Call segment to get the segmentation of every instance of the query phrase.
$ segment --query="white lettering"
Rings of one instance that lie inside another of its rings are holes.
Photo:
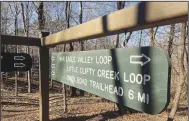
[[[114,79],[119,80],[119,72],[116,72],[108,70],[102,70],[98,69],[97,72],[97,76],[100,77],[108,79]]]
[[[76,60],[75,56],[66,56],[66,62],[71,62],[72,63],[76,62]]]
[[[108,85],[104,84],[105,88],[105,91],[108,92],[108,87],[109,89]]]
[[[130,82],[133,83],[135,82],[135,75],[136,74],[132,73],[130,75]]]
[[[118,91],[116,86],[115,85],[114,92],[115,93],[118,95]]]
[[[85,85],[86,87],[87,85],[87,79],[82,79],[84,78],[77,77],[76,81],[77,79],[76,83]]]
[[[80,67],[80,72],[81,74],[92,75],[94,76],[95,74],[95,69],[90,68],[86,68]]]
[[[124,82],[128,82],[130,81],[126,79],[126,73],[124,71]]]
[[[142,93],[142,96],[140,92],[138,92],[138,101],[148,104],[149,102],[149,94]]]
[[[110,56],[101,56],[97,57],[96,55],[96,63],[99,64],[110,64],[110,62],[112,59],[112,57]]]
[[[151,79],[150,75],[144,74],[144,80],[143,84],[145,85],[147,81],[150,81],[150,77]]]
[[[113,86],[114,85],[109,85],[109,91],[112,95],[113,94],[112,90]]]
[[[128,93],[129,99],[134,99],[134,91],[130,89]]]
[[[137,84],[141,84],[143,79],[142,75],[141,74],[137,74],[136,79]]]
[[[51,75],[55,76],[53,75],[55,75],[55,71],[51,71]]]
[[[122,87],[118,87],[118,90],[119,94],[117,95],[122,96],[123,96],[123,88]]]
[[[93,57],[87,56],[81,56],[83,57],[78,57],[77,59],[79,63],[92,63],[93,61]]]
[[[128,80],[125,72],[124,73],[124,82],[128,82],[133,83],[141,84],[145,85],[146,83],[146,82],[150,81],[151,77],[150,79],[150,75],[144,74],[144,76],[140,74],[136,74],[136,75],[133,73],[132,72],[129,76],[129,78]]]

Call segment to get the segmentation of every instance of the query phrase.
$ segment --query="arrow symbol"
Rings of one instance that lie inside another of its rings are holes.
[[[14,63],[14,67],[21,68],[23,68],[25,65],[26,64],[20,63]]]
[[[149,63],[151,59],[147,56],[144,54],[140,55],[134,55],[130,56],[130,63],[135,64],[140,64],[142,66],[148,63],[148,61]],[[142,57],[146,58],[146,61],[145,62],[139,61],[134,61],[133,58],[137,59],[138,58],[142,58]]]
[[[23,56],[14,56],[14,60],[24,60],[26,58]]]

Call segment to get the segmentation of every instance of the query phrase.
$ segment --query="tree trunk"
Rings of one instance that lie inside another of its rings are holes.
[[[28,5],[29,7],[29,3],[30,2],[26,3],[26,16],[24,10],[24,5],[25,4],[21,3],[22,11],[22,15],[24,26],[24,32],[26,37],[30,36],[29,35],[29,17],[28,13],[29,15],[29,10]],[[32,86],[31,88],[32,83],[31,76],[31,70],[30,70],[26,72],[28,84],[28,93],[31,93],[32,91]],[[28,45],[26,48],[26,53],[30,54],[30,49]]]
[[[169,39],[168,50],[168,54],[171,59],[172,53],[172,49],[173,41],[175,33],[174,29],[175,31],[175,24],[172,24],[170,28],[170,34]]]
[[[27,72],[28,87],[28,93],[31,93],[32,91],[32,85],[31,74],[31,70],[30,70],[28,71]],[[27,53],[30,54],[30,50],[28,46],[26,49],[27,49]]]
[[[39,31],[40,29],[40,31],[44,30],[45,21],[44,12],[43,6],[43,2],[39,2],[38,15]]]
[[[5,88],[4,87],[4,77],[3,79],[4,72],[1,72],[1,89]],[[5,51],[5,45],[1,45],[1,53],[4,53]]]
[[[76,88],[75,87],[71,87],[71,97],[75,97],[76,95]],[[73,43],[70,43],[70,51],[69,49],[70,52],[74,50]]]
[[[155,46],[155,38],[158,28],[157,26],[154,32],[154,29],[152,28],[149,29],[150,37],[150,46]]]
[[[187,74],[188,73],[184,72],[184,55],[185,51],[184,53],[185,46],[184,45],[186,44],[184,44],[186,40],[185,41],[186,29],[186,23],[182,23],[181,36],[181,40],[179,41],[179,45],[177,50],[179,51],[178,55],[179,59],[178,58],[179,63],[178,64],[180,73],[179,74],[179,78],[180,82],[179,80],[176,90],[176,92],[174,98],[173,104],[168,118],[168,121],[173,121],[175,115],[179,102],[179,101],[181,94],[182,88],[185,81],[186,78],[187,80]]]
[[[63,109],[65,114],[67,111],[67,98],[65,97],[67,97],[66,93],[67,95],[66,86],[63,82],[62,86],[63,100],[64,105],[63,103],[64,107],[63,105],[64,108]]]
[[[150,46],[154,46],[155,45],[153,36],[154,32],[153,28],[151,28],[149,29],[150,35]]]
[[[62,92],[64,95],[64,110],[63,110],[65,114],[67,111],[67,106],[66,93],[66,89],[65,84],[62,84],[63,91],[62,89],[63,92]]]
[[[119,46],[119,34],[115,35],[115,48],[118,48]]]
[[[7,82],[8,78],[8,72],[6,72],[5,75],[5,82]],[[6,50],[3,51],[8,52],[8,48],[7,50],[8,46],[9,45],[4,45],[4,49]]]
[[[127,44],[132,34],[132,32],[129,32],[129,35],[127,37],[124,38],[126,38],[123,43],[123,46],[126,47],[127,47]],[[126,36],[126,32],[125,35]]]
[[[66,86],[63,82],[62,87],[63,98],[64,108],[64,113],[68,112],[67,111],[67,100],[66,99],[67,95],[65,94],[67,94],[66,90]],[[69,26],[69,18],[68,14],[69,16],[70,2],[67,1],[66,4],[65,13],[67,24],[67,29]],[[64,53],[66,50],[66,44],[64,44]]]
[[[71,15],[70,10],[71,2],[68,2],[67,0],[66,5],[66,12],[65,10],[66,14],[67,25],[67,29],[70,28],[70,13]],[[75,87],[71,87],[71,96],[76,96],[76,88]],[[69,51],[73,51],[74,50],[73,43],[69,43],[70,47]]]
[[[83,22],[82,23],[83,19],[83,9],[82,0],[80,3],[80,12],[79,19],[81,25]],[[84,51],[84,41],[82,41],[80,42],[81,46],[81,51]],[[82,90],[80,90],[80,96],[84,96],[84,91]]]
[[[39,7],[37,8],[38,20],[38,26],[39,24],[38,28],[40,32],[44,30],[45,23],[44,10],[43,6],[43,2],[39,2]],[[41,68],[41,66],[39,62],[40,62],[40,55],[39,56],[38,60],[39,68],[39,75],[41,71],[40,66]],[[38,47],[38,53],[40,54],[39,49]],[[40,74],[39,76],[39,81],[40,79]]]
[[[18,7],[16,2],[14,8],[15,6],[15,19],[14,23],[15,27],[15,36],[19,35],[18,34]],[[18,84],[17,79],[18,76],[16,71],[15,74],[15,96],[19,95],[18,94],[18,85],[17,82]],[[16,53],[18,51],[18,47],[16,44]]]
[[[140,36],[139,41],[140,39],[139,44],[139,48],[142,44],[142,31],[143,33],[142,29],[140,32]]]

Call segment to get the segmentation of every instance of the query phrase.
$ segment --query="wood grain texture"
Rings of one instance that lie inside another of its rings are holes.
[[[39,49],[40,59],[40,67],[39,72],[40,76],[39,83],[39,93],[40,93],[39,98],[40,102],[39,100],[40,117],[40,121],[49,121],[49,75],[48,77],[49,73],[49,49],[46,47],[41,46]],[[48,32],[43,32],[40,34],[40,38],[48,35],[50,33]]]
[[[40,46],[41,44],[41,39],[40,38],[28,37],[17,36],[7,35],[1,35],[1,44],[10,45],[21,45],[36,46]]]

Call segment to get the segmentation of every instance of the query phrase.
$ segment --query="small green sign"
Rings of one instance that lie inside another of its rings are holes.
[[[169,82],[169,73],[170,65],[167,57],[163,51],[157,48],[153,47],[142,47],[140,48],[125,48],[105,50],[86,51],[74,52],[67,52],[55,53],[51,54],[50,58],[51,62],[50,68],[51,78],[58,81],[66,84],[86,91],[91,93],[105,98],[112,101],[142,112],[153,114],[161,113],[167,106],[169,102],[169,89],[170,91]]]

